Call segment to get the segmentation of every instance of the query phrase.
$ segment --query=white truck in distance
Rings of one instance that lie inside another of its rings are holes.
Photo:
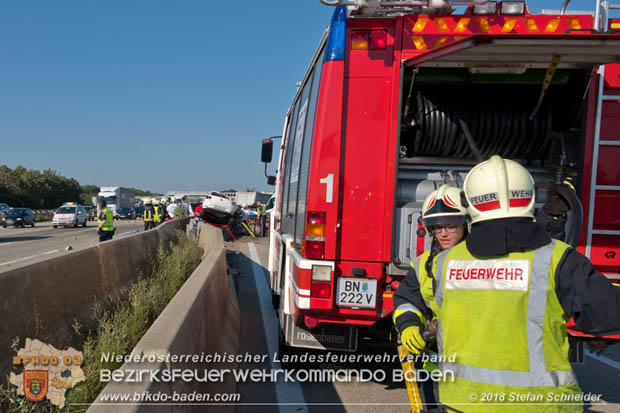
[[[101,187],[98,195],[98,199],[106,201],[108,207],[112,212],[116,219],[118,212],[121,208],[133,208],[135,205],[135,192],[134,190],[121,187]]]
[[[270,193],[256,192],[237,192],[235,200],[236,204],[240,206],[254,206],[257,201],[262,201],[260,202],[264,204],[269,200],[271,195]]]

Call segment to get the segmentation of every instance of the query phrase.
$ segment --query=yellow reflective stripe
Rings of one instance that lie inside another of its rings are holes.
[[[402,304],[395,309],[393,313],[393,320],[395,324],[397,318],[402,315],[406,313],[412,313],[416,315],[420,320],[423,325],[426,321],[421,310],[409,303],[405,303],[407,304]]]
[[[564,386],[577,383],[576,379],[572,371],[556,371],[542,372],[538,374],[530,372],[498,370],[469,366],[456,363],[440,363],[439,370],[446,374],[453,373],[455,377],[462,378],[474,382],[507,386],[532,387],[553,387]],[[548,392],[554,392],[553,388]]]

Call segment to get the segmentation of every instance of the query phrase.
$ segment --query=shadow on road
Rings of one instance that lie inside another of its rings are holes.
[[[365,370],[373,372],[381,370],[385,373],[384,378],[377,380],[373,377],[369,382],[358,382],[355,377],[349,381],[334,383],[330,381],[308,382],[300,383],[301,389],[308,411],[313,412],[341,413],[348,411],[375,411],[378,406],[372,406],[373,403],[390,400],[392,392],[396,391],[401,395],[406,394],[404,382],[393,382],[393,370],[401,370],[400,362],[393,360],[397,353],[394,347],[361,346],[357,353],[330,351],[339,358],[334,362],[311,362],[283,363],[282,368],[289,370]],[[263,284],[253,282],[252,261],[245,253],[246,246],[237,245],[235,248],[242,251],[235,254],[233,258],[229,256],[229,265],[239,269],[239,274],[234,277],[241,310],[241,346],[240,353],[248,352],[265,354],[269,351],[261,317],[259,294],[255,287]],[[258,384],[240,383],[239,388],[243,401],[247,403],[258,402],[277,402],[275,385],[264,383]],[[329,351],[305,349],[296,349],[293,354],[324,355]],[[251,411],[256,407],[238,406],[237,412]],[[261,406],[261,411],[277,411],[277,406]],[[345,359],[351,355],[359,356],[359,361],[350,362]],[[266,362],[263,366],[249,365],[243,366],[251,368],[270,368]],[[389,361],[368,361],[377,356]],[[269,358],[282,359],[279,355],[270,354]],[[267,279],[267,270],[263,267],[262,275]],[[347,394],[350,400],[343,400],[342,395]],[[377,401],[377,392],[383,396]],[[277,334],[277,332],[270,332],[267,334]]]
[[[260,308],[260,302],[256,286],[261,286],[253,280],[252,263],[251,259],[242,253],[238,253],[233,260],[239,270],[239,274],[234,279],[238,295],[241,313],[241,344],[240,353],[249,352],[255,354],[269,354],[266,363],[238,366],[242,368],[271,368],[270,360],[278,357],[270,352],[278,349],[268,349]],[[305,403],[321,403],[321,406],[308,406],[309,411],[342,413],[346,411],[338,394],[332,383],[300,383]],[[239,383],[238,389],[242,395],[242,401],[249,403],[277,403],[276,389],[274,383]],[[260,406],[260,411],[272,412],[278,412],[278,405],[271,405],[267,406]],[[237,412],[256,411],[256,406],[237,406]],[[283,365],[283,369],[301,368],[308,369],[317,367],[306,364],[302,366],[295,366]],[[267,277],[266,272],[263,266],[263,276]],[[268,334],[277,334],[277,332],[268,332]]]
[[[22,236],[20,237],[0,237],[0,244],[4,243],[15,242],[32,241],[44,239],[51,238],[51,236]]]

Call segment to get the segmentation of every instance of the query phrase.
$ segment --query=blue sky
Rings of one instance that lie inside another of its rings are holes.
[[[40,169],[54,169],[85,184],[131,186],[158,191],[216,189],[253,187],[268,190],[259,159],[261,138],[280,134],[286,110],[333,10],[316,0],[180,0],[104,0],[15,1],[1,0],[0,5],[0,143],[0,164]],[[562,0],[529,2],[531,9],[559,8]],[[571,9],[594,9],[594,1],[573,0]]]

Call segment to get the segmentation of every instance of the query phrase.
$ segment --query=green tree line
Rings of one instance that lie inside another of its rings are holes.
[[[28,207],[34,209],[55,209],[65,202],[78,201],[85,205],[91,205],[92,197],[96,197],[100,187],[93,185],[80,185],[76,179],[64,177],[57,172],[49,169],[42,171],[24,168],[22,165],[12,169],[3,164],[0,168],[0,203],[6,203],[12,207]],[[132,188],[136,191],[136,195],[148,196],[157,194],[148,191]]]

